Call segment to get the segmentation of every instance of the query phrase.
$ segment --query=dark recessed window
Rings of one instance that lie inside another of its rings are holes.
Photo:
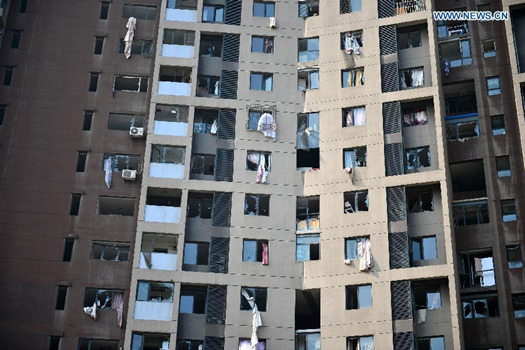
[[[59,350],[61,337],[59,336],[50,336],[49,341],[49,350]]]
[[[12,81],[12,79],[14,72],[15,67],[11,66],[5,66],[5,71],[4,76],[3,85],[8,86],[10,86]]]
[[[20,0],[19,13],[26,13],[27,4],[27,0]]]
[[[93,116],[94,112],[92,111],[84,111],[83,125],[82,128],[83,131],[90,131],[91,129]]]
[[[18,49],[20,45],[20,43],[22,32],[21,30],[13,30],[12,35],[11,48],[14,49]]]
[[[65,306],[66,299],[68,288],[67,286],[58,286],[57,293],[56,310],[64,310]]]
[[[84,151],[78,151],[77,158],[77,165],[76,172],[84,172],[85,170],[86,162],[87,160],[87,156],[88,152]]]
[[[99,73],[97,72],[91,72],[90,75],[89,87],[88,91],[92,92],[96,92],[97,90],[99,77]]]
[[[4,117],[5,117],[6,105],[0,105],[0,126],[3,125]]]
[[[79,212],[79,210],[82,194],[74,193],[73,193],[71,197],[71,204],[70,211],[70,215],[77,216]]]
[[[105,38],[102,36],[97,36],[95,37],[94,54],[98,55],[102,54],[103,47],[104,41]]]
[[[503,135],[506,134],[506,129],[504,117],[503,115],[498,115],[500,116],[495,116],[491,117],[492,134],[495,136],[499,135]]]
[[[72,257],[72,253],[74,244],[74,239],[70,238],[68,238],[64,240],[64,246],[63,257],[62,261],[65,262],[70,262]]]
[[[108,1],[102,1],[101,3],[100,14],[99,18],[102,19],[108,19],[109,8],[110,4]]]

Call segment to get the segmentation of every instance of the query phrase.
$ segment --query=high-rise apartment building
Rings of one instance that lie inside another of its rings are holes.
[[[4,4],[1,23],[6,23],[0,55],[3,70],[0,91],[0,221],[2,269],[0,341],[9,349],[248,350],[255,335],[258,339],[256,350],[380,350],[525,349],[525,288],[522,250],[525,244],[523,229],[525,117],[525,0],[351,0],[329,1],[150,0],[76,1],[13,0]],[[504,11],[505,21],[434,20],[433,11]],[[130,59],[125,58],[127,33],[136,23]]]

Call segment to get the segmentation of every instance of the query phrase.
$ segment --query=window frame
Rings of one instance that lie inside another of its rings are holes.
[[[274,42],[275,38],[272,36],[264,36],[252,35],[251,38],[251,51],[252,53],[256,53],[273,54],[274,52]],[[256,48],[260,45],[256,43],[254,43],[254,39],[261,39],[262,41],[261,51],[255,50],[253,49]],[[267,40],[270,44],[268,45],[266,44]]]
[[[501,81],[499,76],[492,76],[490,77],[486,77],[486,81],[487,91],[488,96],[492,96],[501,95],[502,91],[501,86]],[[497,81],[497,87],[490,87],[491,82],[492,80],[495,84]]]
[[[270,204],[271,196],[268,194],[259,194],[245,193],[244,210],[244,215],[255,216],[263,216],[270,217]],[[255,212],[250,212],[247,201],[249,197],[255,200]],[[265,200],[262,204],[267,203],[267,208],[261,208],[261,199]]]
[[[319,60],[320,44],[320,38],[318,37],[300,38],[298,40],[298,55],[297,62],[310,62]],[[302,46],[304,46],[302,51],[301,48]]]
[[[359,256],[358,245],[359,243],[364,242],[368,239],[370,239],[370,236],[361,236],[357,237],[349,237],[345,238],[345,245],[344,249],[345,259],[348,260],[355,260],[360,258]],[[352,251],[349,250],[351,249]]]
[[[190,167],[190,174],[195,175],[209,176],[213,176],[215,173],[215,155],[211,154],[192,154],[191,156]],[[201,172],[199,172],[193,171],[199,169],[194,165],[196,160],[196,159],[200,159],[202,162],[202,167]],[[212,160],[211,163],[213,166],[210,171],[207,166],[208,165],[209,167],[210,163],[210,159]]]
[[[154,302],[173,303],[174,297],[174,282],[155,281],[145,280],[137,280],[137,290],[136,294],[135,301],[148,302]],[[169,298],[165,299],[161,299],[164,297],[160,295],[161,300],[159,301],[155,299],[153,295],[156,295],[156,293],[163,293],[163,292],[152,290],[152,284],[153,287],[158,286],[171,290],[171,294]],[[145,296],[146,300],[142,300],[144,296],[140,291],[141,287],[147,284],[148,288],[147,293]]]
[[[315,261],[320,260],[321,251],[320,250],[320,233],[297,233],[296,236],[296,261],[298,262],[311,261]],[[299,255],[300,250],[302,252],[304,251],[299,249],[301,247],[305,247],[308,246],[308,256],[303,259],[301,258],[303,255]],[[313,241],[308,241],[309,238]]]
[[[422,146],[404,149],[405,158],[404,156],[405,166],[405,170],[409,172],[412,171],[417,171],[422,168],[430,168],[432,165],[431,160],[431,156],[430,145]],[[428,165],[422,164],[420,158],[421,152],[425,152],[428,156]],[[412,156],[413,157],[413,161],[410,160]],[[414,165],[410,165],[411,162]]]
[[[349,214],[363,212],[368,212],[370,208],[368,190],[364,190],[352,191],[347,191],[343,193],[343,214]],[[365,196],[364,203],[366,208],[361,205],[362,197]]]
[[[250,90],[259,91],[266,91],[268,92],[273,91],[273,73],[261,72],[250,72],[250,87],[249,85]],[[259,77],[259,75],[261,80],[260,83],[260,89],[258,85],[259,82],[253,80],[254,78]],[[256,84],[257,82],[257,86],[255,86]]]
[[[345,286],[345,310],[356,310],[372,308],[373,307],[373,303],[372,284],[360,284],[358,285],[349,285]],[[361,297],[362,292],[367,294]],[[365,301],[364,305],[360,304]]]
[[[262,18],[276,17],[275,14],[275,2],[269,1],[254,1],[253,3],[252,12],[252,16],[255,17],[264,17]],[[256,14],[256,5],[259,6],[264,6],[263,13],[263,15]]]
[[[434,260],[438,259],[438,251],[437,236],[426,236],[422,237],[410,237],[410,244],[411,262],[419,262],[427,260]],[[433,240],[433,245],[435,249],[434,253],[427,257],[428,252],[425,248],[425,240]],[[416,259],[416,251],[418,255]],[[418,249],[416,250],[416,244]]]
[[[512,175],[512,171],[511,167],[510,156],[508,155],[505,155],[501,156],[495,157],[495,161],[497,176],[498,178],[509,177]],[[499,167],[504,165],[500,163],[505,162],[508,164],[508,168]]]
[[[134,17],[138,20],[156,20],[158,10],[157,6],[148,5],[142,4],[129,3],[125,3],[123,7],[123,13],[122,17],[125,18]],[[145,17],[138,16],[135,12],[142,9],[145,13]],[[153,15],[153,18],[149,18]],[[151,11],[154,9],[154,12]]]
[[[269,254],[269,240],[253,239],[245,238],[247,239],[243,239],[242,262],[254,262],[263,263],[263,243],[266,243],[268,250],[268,256]],[[250,246],[249,247],[250,243],[253,245],[255,242],[255,246]]]
[[[207,4],[206,3],[203,5],[202,16],[202,22],[205,23],[224,23],[225,15],[225,5]],[[205,19],[205,13],[206,8],[211,9],[212,9],[213,13],[213,20]]]
[[[341,72],[341,87],[343,88],[347,88],[360,86],[364,86],[365,82],[364,67],[355,67],[357,68],[342,69]],[[361,74],[361,78],[357,81],[357,75],[359,71]],[[350,85],[349,86],[348,81],[352,81]],[[354,73],[352,72],[355,72],[355,82],[354,79]],[[357,84],[358,81],[361,83]],[[346,75],[346,80],[345,78]]]
[[[210,242],[204,242],[188,241],[184,243],[184,248],[183,265],[198,266],[208,266],[210,258]],[[190,245],[194,245],[196,253],[193,260],[193,251],[191,256],[188,256],[187,254],[189,250],[188,247]],[[195,261],[195,263],[191,263],[191,261]],[[189,261],[190,257],[192,260]]]
[[[130,249],[130,244],[125,242],[94,241],[92,241],[90,253],[90,260],[106,261],[125,262],[129,261]],[[111,248],[116,251],[114,259],[106,259],[103,257],[107,254],[112,254],[108,252]],[[98,257],[97,249],[100,249],[100,257]]]
[[[496,41],[493,37],[493,39],[485,39],[481,41],[481,49],[482,55],[484,59],[497,56],[497,52]],[[489,51],[485,51],[485,43],[489,43],[492,42],[493,44],[493,49]]]
[[[253,297],[256,304],[260,312],[264,312],[268,311],[268,288],[264,287],[249,287],[241,286],[240,293],[241,302],[240,307],[240,311],[252,311],[252,309],[249,305],[242,293],[243,288],[247,292],[250,297]]]
[[[521,247],[522,246],[518,243],[519,244],[507,245],[506,246],[507,267],[510,269],[514,269],[523,268],[523,255]],[[512,259],[514,260],[510,260],[512,255],[517,255]],[[518,253],[513,254],[512,251],[516,251]]]

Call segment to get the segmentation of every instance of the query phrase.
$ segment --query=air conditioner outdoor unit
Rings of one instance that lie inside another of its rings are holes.
[[[125,180],[132,181],[136,180],[137,175],[137,171],[136,170],[124,169],[126,170],[122,170],[122,179]]]
[[[129,133],[131,137],[138,138],[142,138],[144,134],[144,128],[140,127],[131,127]]]
[[[269,26],[271,28],[276,28],[276,18],[274,17],[270,17],[270,21]]]

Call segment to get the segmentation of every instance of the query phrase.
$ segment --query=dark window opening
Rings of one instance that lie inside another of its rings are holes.
[[[19,13],[26,13],[27,5],[27,0],[20,0],[19,11]]]
[[[298,16],[302,18],[305,18],[319,15],[319,0],[299,0],[298,3]]]
[[[70,211],[70,215],[77,216],[79,212],[80,205],[82,194],[75,194],[75,193],[71,195],[71,202]]]
[[[200,56],[213,57],[222,57],[223,36],[219,35],[201,34],[201,39],[199,52]]]
[[[400,70],[400,89],[406,89],[415,87],[419,87],[424,85],[424,70],[421,66],[420,68],[415,68]]]
[[[202,348],[203,344],[203,340],[177,340],[176,347],[177,350],[199,350],[199,346],[200,347]]]
[[[102,36],[97,36],[95,37],[94,54],[96,55],[100,55],[102,54],[103,46],[105,38]]]
[[[373,349],[373,336],[361,336],[357,337],[347,337],[347,348],[345,349],[350,350],[369,349]]]
[[[483,55],[483,58],[495,57],[496,55],[496,50],[495,39],[488,39],[490,40],[485,40],[481,42],[481,46]]]
[[[409,213],[419,213],[427,211],[434,211],[433,192],[431,191],[407,191],[407,204]]]
[[[215,159],[215,155],[193,154],[191,158],[190,174],[199,175],[214,175]]]
[[[57,293],[57,297],[55,310],[64,310],[65,308],[66,299],[67,295],[68,287],[66,286],[58,286]]]
[[[180,299],[179,314],[204,314],[205,312],[207,291],[207,287],[201,286],[196,286],[182,285],[180,291]]]
[[[500,177],[506,177],[511,176],[510,157],[508,156],[499,156],[501,157],[496,157],[496,162],[497,176]]]
[[[471,252],[458,252],[458,266],[461,284],[461,288],[488,287],[496,285],[495,274],[492,251],[487,249],[487,251]]]
[[[148,92],[148,84],[149,78],[147,77],[122,76],[115,76],[113,91],[136,92]]]
[[[217,127],[217,121],[219,112],[218,110],[204,109],[195,109],[194,128],[194,133],[202,133],[211,134],[213,128],[216,135],[217,130],[213,127],[214,123]]]
[[[447,132],[447,141],[460,141],[462,142],[470,138],[478,138],[480,135],[478,116],[477,113],[472,113],[465,116],[453,116],[445,117],[445,120]]]
[[[149,6],[134,4],[125,4],[123,12],[123,18],[135,17],[136,19],[149,20],[155,20],[157,12],[157,6]]]
[[[166,350],[169,348],[170,334],[142,333],[138,333],[132,332],[132,341],[131,350]]]
[[[11,48],[14,49],[18,49],[20,45],[20,43],[22,32],[21,30],[13,30],[12,33]]]
[[[473,64],[472,63],[472,57],[470,43],[469,38],[464,40],[457,40],[449,42],[441,43],[439,45],[440,58],[441,62],[441,67],[445,68],[447,60],[451,68],[469,65]]]
[[[0,126],[3,125],[5,114],[7,106],[5,105],[0,105]]]
[[[303,334],[308,339],[310,334],[305,334],[309,330],[311,331],[320,329],[321,325],[321,306],[320,302],[321,296],[321,289],[307,289],[305,290],[295,290],[295,327],[296,331],[305,330]],[[308,349],[310,348],[304,347],[301,349]]]
[[[139,170],[140,166],[140,155],[111,154],[104,153],[104,161],[108,158],[110,158],[113,172],[120,172],[124,170]],[[102,166],[102,170],[104,170],[104,162],[103,162]]]
[[[59,336],[50,336],[49,339],[49,350],[59,350],[60,346],[61,337]]]
[[[151,148],[151,155],[150,162],[153,163],[181,164],[184,164],[185,154],[185,147],[169,146],[152,144]]]
[[[131,128],[138,127],[144,127],[145,116],[140,114],[134,115],[136,114],[114,113],[109,113],[108,124],[108,129],[113,130],[124,130],[129,132]]]
[[[264,170],[269,172],[271,168],[271,152],[266,152],[248,151],[246,161],[246,170],[253,171],[258,171],[261,164],[264,168]]]
[[[135,198],[116,197],[100,196],[98,198],[98,203],[97,214],[102,215],[130,216],[134,216]]]
[[[417,349],[420,350],[444,350],[445,348],[445,344],[444,337],[440,336],[441,337],[427,337],[417,338]]]
[[[513,199],[510,199],[506,200],[501,200],[501,204],[502,216],[503,222],[506,222],[517,221],[517,214],[515,200]]]
[[[138,281],[136,299],[137,301],[160,302],[173,302],[173,292],[174,284],[167,282],[145,281]]]
[[[369,285],[364,285],[346,286],[346,310],[360,309],[367,308],[372,308],[372,285],[368,284]]]
[[[297,156],[296,165],[298,169],[305,168],[312,168],[316,169],[320,168],[319,137],[320,126],[319,121],[319,113],[315,112],[316,113],[299,114],[297,120],[297,142],[296,140]]]
[[[487,200],[480,200],[482,201],[458,202],[453,204],[454,226],[459,226],[476,225],[480,224],[489,223],[489,219],[488,206]]]
[[[209,249],[209,243],[205,242],[186,242],[184,245],[184,255],[183,264],[188,265],[208,265]]]
[[[308,150],[301,149],[297,149],[297,161],[296,165],[297,169],[320,169],[320,153],[319,148],[312,148]]]
[[[86,167],[86,164],[88,152],[86,151],[78,151],[77,154],[77,161],[76,172],[84,172]]]
[[[11,66],[5,66],[5,71],[3,83],[4,86],[10,86],[12,82],[12,79],[14,72],[15,67]]]
[[[122,262],[124,261],[128,261],[129,257],[130,249],[130,244],[109,242],[93,242],[91,249],[91,254],[90,259],[94,260],[109,261],[118,261]]]
[[[70,262],[72,258],[72,254],[75,240],[71,238],[68,238],[64,240],[64,245],[62,261],[65,262]]]
[[[508,268],[511,269],[518,268],[522,268],[523,266],[523,259],[522,255],[521,246],[518,244],[514,245],[510,245],[506,246],[506,251],[508,264]]]
[[[247,311],[251,311],[252,308],[246,298],[243,294],[247,294],[249,298],[254,298],[255,303],[257,306],[259,311],[263,312],[267,311],[267,288],[247,287],[241,287],[241,292],[240,297],[241,299],[240,310]]]
[[[492,135],[496,136],[498,135],[502,135],[506,134],[506,129],[504,116],[502,115],[500,116],[495,116],[491,117]]]
[[[245,207],[244,214],[246,215],[269,216],[270,195],[250,194],[245,194]]]
[[[320,229],[320,196],[310,196],[308,197],[297,197],[296,204],[296,226],[297,231],[312,230],[316,230]]]
[[[82,128],[83,131],[91,131],[92,121],[94,113],[93,111],[84,111],[83,121]]]
[[[99,18],[102,19],[108,19],[108,15],[109,11],[110,2],[104,1],[101,2],[100,13]]]
[[[469,114],[473,113],[477,113],[477,103],[475,94],[468,93],[463,95],[455,96],[447,96],[445,100],[446,116],[459,115],[470,116]],[[456,91],[457,90],[459,91],[463,89],[470,89],[472,84],[467,84],[468,86],[461,84],[456,84],[447,86],[448,89]],[[459,94],[459,92],[456,93]]]
[[[188,197],[187,218],[194,218],[209,219],[211,218],[213,198],[213,194],[209,193],[201,193],[189,192]]]
[[[263,262],[263,255],[266,254],[266,259],[267,261],[268,255],[268,240],[254,240],[244,239],[243,244],[243,262]],[[266,253],[264,251],[266,250]],[[266,244],[266,248],[265,247]]]
[[[320,234],[297,234],[296,237],[296,261],[312,261],[320,259]]]
[[[414,306],[416,310],[428,309],[427,310],[441,309],[442,305],[442,302],[440,286],[435,284],[422,282],[412,282],[413,289],[412,292],[414,300]]]
[[[462,296],[461,300],[462,304],[462,308],[463,318],[468,319],[478,318],[495,317],[499,316],[499,309],[498,298],[497,294],[467,294]]]
[[[513,294],[512,297],[512,301],[514,313],[514,317],[517,318],[525,318],[525,294],[521,293],[523,294]]]
[[[298,70],[298,90],[311,90],[319,88],[319,69],[315,68],[307,68]]]
[[[199,75],[197,79],[197,96],[209,96],[211,95],[218,96],[220,92],[220,76],[209,76]]]
[[[153,54],[154,42],[151,40],[143,40],[137,39],[135,38],[132,43],[131,49],[130,53],[133,54],[146,56],[150,56]],[[125,49],[125,45],[124,38],[120,38],[119,42],[118,51],[120,53],[124,53]]]
[[[96,92],[97,90],[99,77],[99,73],[93,72],[91,72],[90,75],[89,86],[88,91],[92,92]]]
[[[78,350],[119,350],[119,340],[107,340],[95,339],[79,338]]]
[[[360,191],[344,192],[344,214],[352,213],[368,211],[369,209],[369,205],[368,190]]]
[[[478,198],[486,196],[486,188],[485,177],[482,158],[481,160],[477,160],[459,163],[454,163],[450,164],[450,171],[451,175],[454,199],[465,199],[458,196],[462,194],[471,198]]]
[[[421,33],[421,29],[413,27],[408,27],[404,28],[399,28],[397,31],[398,45],[398,49],[400,50],[412,48],[421,47],[422,46]]]
[[[171,45],[175,45],[194,46],[195,42],[195,31],[184,30],[176,29],[164,29],[163,40],[163,44]]]
[[[431,163],[430,158],[430,146],[425,146],[421,147],[409,149],[405,149],[406,167],[407,171],[414,170],[419,168],[430,167]]]
[[[343,168],[367,167],[367,149],[365,145],[361,147],[357,147],[353,148],[343,149]]]
[[[161,66],[159,76],[159,81],[166,82],[190,83],[191,83],[191,75],[192,71],[191,68],[177,67]]]

